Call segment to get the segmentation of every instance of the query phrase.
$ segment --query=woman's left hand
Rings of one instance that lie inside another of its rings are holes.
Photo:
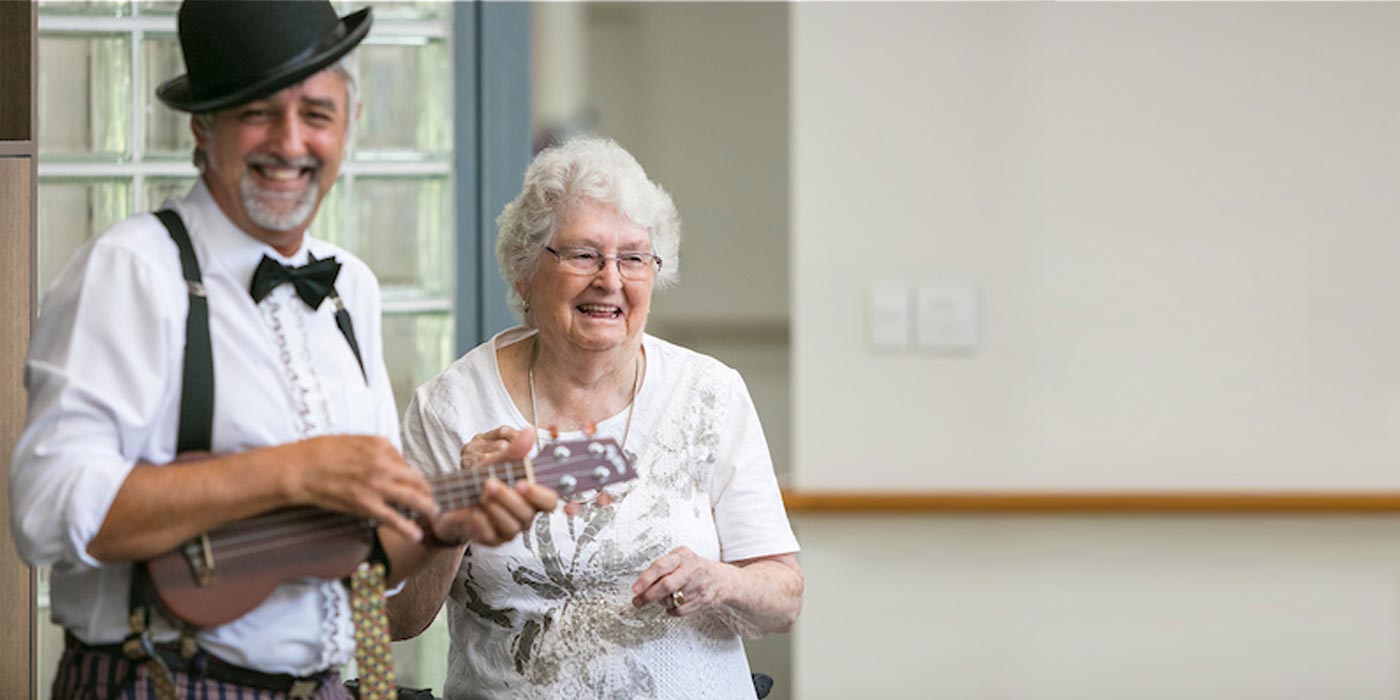
[[[669,614],[681,617],[724,603],[734,576],[738,573],[736,567],[699,556],[687,547],[682,546],[656,560],[639,576],[632,586],[634,597],[631,604],[638,608],[659,601],[666,607]]]

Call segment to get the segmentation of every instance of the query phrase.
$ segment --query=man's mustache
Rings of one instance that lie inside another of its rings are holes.
[[[251,166],[267,166],[285,168],[304,168],[319,170],[322,166],[322,160],[313,156],[305,156],[289,160],[272,154],[252,154],[245,159],[245,163]]]

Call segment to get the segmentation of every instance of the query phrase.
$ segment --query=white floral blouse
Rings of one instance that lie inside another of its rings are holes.
[[[446,696],[451,698],[753,698],[754,692],[742,645],[734,625],[711,614],[672,618],[658,605],[632,608],[630,585],[652,561],[683,544],[705,558],[732,561],[797,551],[798,546],[786,516],[757,414],[739,374],[715,360],[651,336],[644,337],[647,367],[624,450],[633,458],[638,478],[606,487],[614,502],[597,508],[587,492],[581,512],[569,517],[561,509],[539,516],[530,530],[498,548],[469,546],[447,601],[452,640]],[[512,328],[473,350],[416,392],[403,426],[407,461],[431,474],[455,470],[461,447],[476,434],[503,424],[528,425],[505,391],[496,363],[496,349],[530,337],[533,331]],[[598,424],[599,433],[622,440],[626,410]]]

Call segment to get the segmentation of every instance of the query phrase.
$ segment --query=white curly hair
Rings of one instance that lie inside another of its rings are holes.
[[[509,304],[527,326],[532,325],[516,286],[533,275],[546,247],[566,220],[570,207],[581,201],[589,200],[613,206],[632,223],[649,231],[653,252],[664,261],[656,278],[656,288],[663,289],[674,285],[679,279],[680,218],[670,195],[659,185],[651,181],[635,158],[610,138],[577,137],[538,153],[526,171],[521,193],[505,207],[497,219],[498,231],[496,254],[501,273],[507,285]]]

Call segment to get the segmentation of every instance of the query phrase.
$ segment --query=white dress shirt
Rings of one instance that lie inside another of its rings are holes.
[[[87,551],[126,476],[138,461],[164,465],[173,459],[177,433],[188,300],[176,245],[153,214],[142,214],[112,226],[76,253],[44,296],[24,371],[29,398],[27,425],[12,459],[11,488],[12,525],[21,555],[30,565],[51,565],[52,619],[87,643],[119,642],[126,634],[130,565],[98,562]],[[186,196],[165,202],[180,214],[190,234],[207,292],[215,383],[212,450],[222,454],[292,442],[321,434],[377,434],[399,444],[396,409],[383,360],[379,286],[368,266],[339,247],[309,237],[291,259],[242,232],[226,217],[200,180]],[[305,674],[347,662],[353,655],[353,630],[343,585],[335,581],[306,579],[282,584],[261,605],[236,621],[200,632],[200,645],[226,661],[262,671]],[[352,318],[368,381],[334,320],[334,305],[328,300],[313,312],[286,283],[255,304],[247,289],[263,254],[285,264],[305,264],[308,249],[318,258],[335,257],[343,264],[335,285]],[[174,636],[164,624],[159,639]]]

